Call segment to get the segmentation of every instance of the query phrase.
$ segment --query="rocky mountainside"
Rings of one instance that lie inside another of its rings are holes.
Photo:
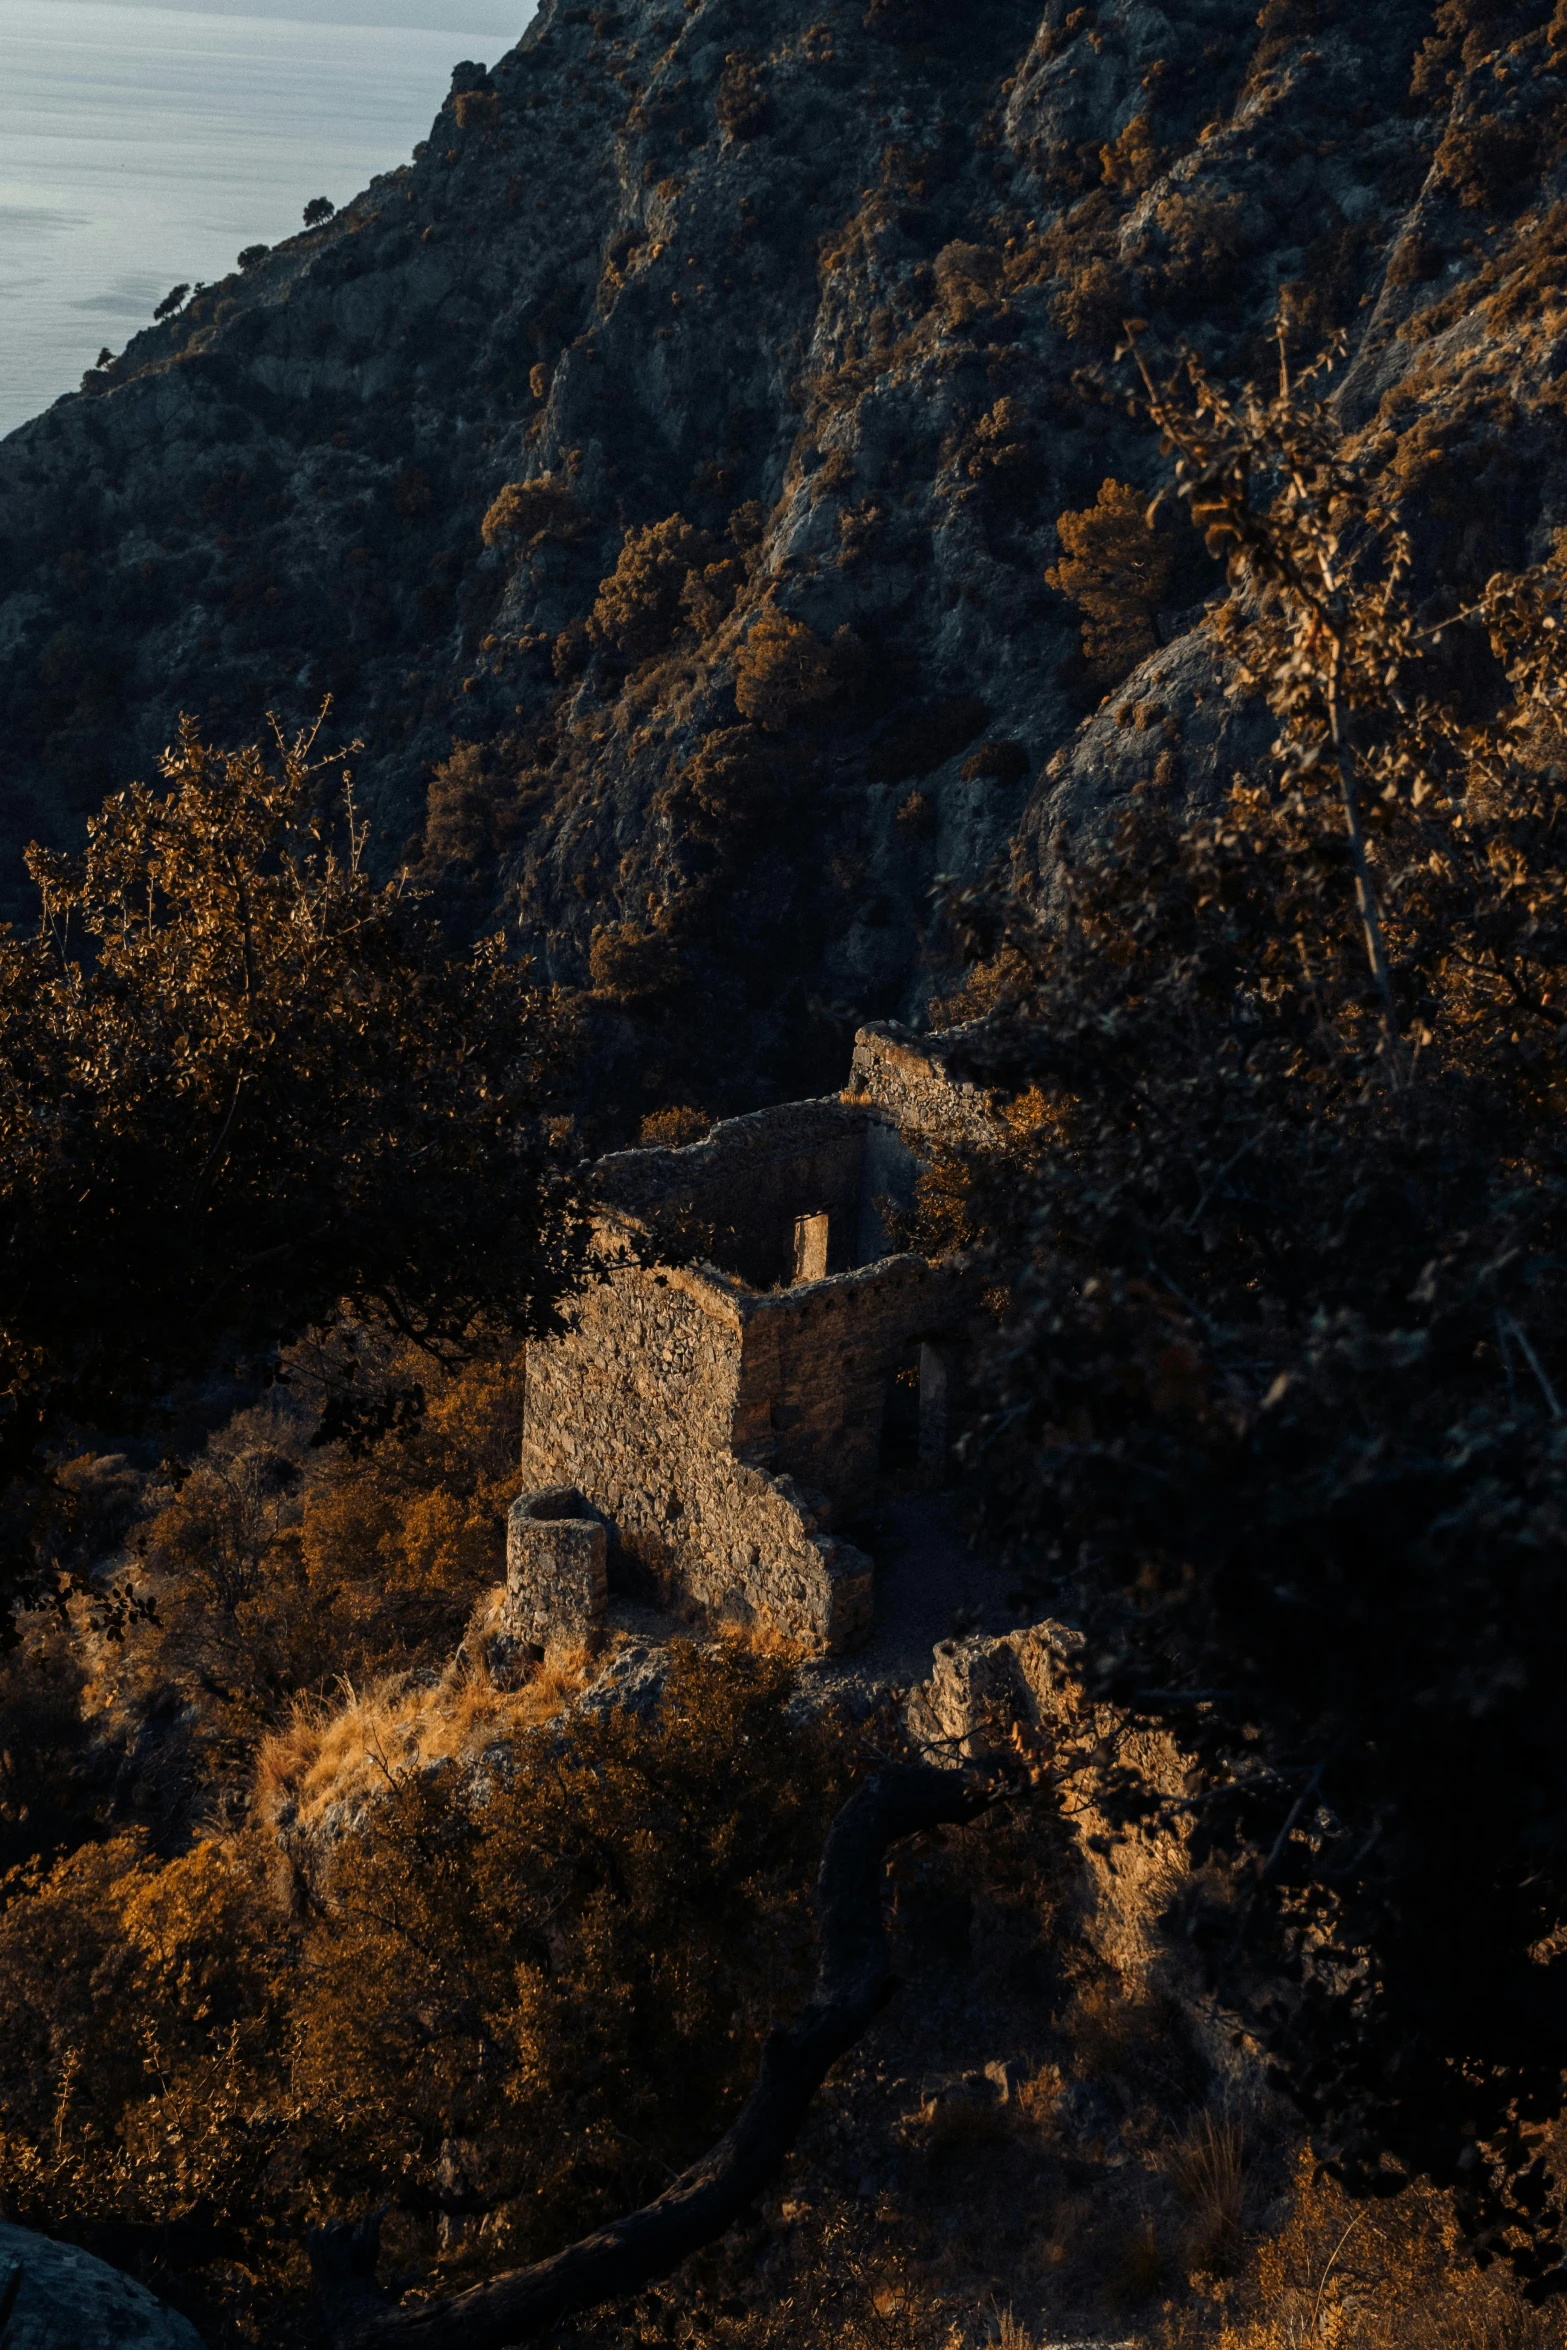
[[[68,843],[105,790],[151,767],[183,710],[226,740],[308,720],[328,692],[385,860],[413,860],[463,926],[504,918],[551,975],[585,993],[615,1114],[684,1099],[715,1107],[832,1082],[850,1019],[916,1011],[940,966],[930,883],[1015,854],[1047,864],[1056,827],[1132,784],[1199,794],[1263,733],[1224,696],[1201,615],[1215,581],[1199,545],[1139,519],[1161,462],[1111,363],[1123,317],[1142,317],[1154,352],[1189,344],[1232,375],[1270,367],[1276,314],[1301,353],[1346,330],[1345,413],[1403,487],[1432,598],[1544,552],[1565,505],[1560,367],[1567,292],[1567,9],[1544,0],[1384,0],[1168,0],[996,0],[962,11],[935,0],[547,0],[522,42],[492,69],[462,66],[427,143],[341,213],[200,295],[0,448],[0,723],[7,886],[30,833]],[[1093,510],[1102,525],[1075,571],[1058,520]]]

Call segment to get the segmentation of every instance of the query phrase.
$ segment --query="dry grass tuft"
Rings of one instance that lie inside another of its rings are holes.
[[[1233,2267],[1242,2249],[1248,2174],[1248,2149],[1244,2130],[1238,2121],[1206,2112],[1176,2145],[1172,2169],[1177,2191],[1189,2214],[1185,2245],[1187,2267],[1195,2274],[1221,2275]]]
[[[795,1635],[787,1634],[769,1619],[756,1617],[743,1624],[724,1625],[720,1635],[725,1642],[754,1656],[794,1664],[806,1663],[819,1653],[807,1642]]]
[[[1060,2065],[1045,2061],[1029,2076],[1017,2084],[1014,2094],[1019,2112],[1027,2122],[1041,2130],[1055,2127],[1066,2085]]]
[[[994,2350],[1035,2350],[1033,2338],[1029,2331],[1016,2316],[1009,2306],[997,2310],[995,2322]]]
[[[583,1647],[554,1647],[519,1688],[499,1688],[483,1665],[463,1657],[432,1683],[416,1676],[393,1676],[358,1689],[345,1682],[339,1704],[303,1705],[286,1728],[262,1741],[254,1780],[257,1813],[271,1828],[333,1836],[362,1815],[366,1807],[407,1775],[445,1764],[474,1768],[525,1730],[551,1718],[584,1689],[601,1661]]]
[[[1281,2226],[1244,2247],[1233,2284],[1215,2283],[1183,2310],[1168,2312],[1163,2337],[1167,2350],[1560,2350],[1564,2337],[1560,2309],[1530,2307],[1502,2262],[1482,2271],[1468,2254],[1448,2201],[1438,2192],[1414,2187],[1388,2202],[1356,2203],[1318,2170],[1309,2149],[1300,2154]],[[1193,2133],[1194,2158],[1187,2175],[1207,2185],[1215,2166]],[[1231,2175],[1229,2150],[1219,2157],[1220,2175]]]

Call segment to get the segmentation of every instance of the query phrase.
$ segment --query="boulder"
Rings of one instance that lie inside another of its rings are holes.
[[[0,2223],[0,2338],[5,2350],[203,2350],[194,2327],[129,2277],[89,2253],[22,2228]]]

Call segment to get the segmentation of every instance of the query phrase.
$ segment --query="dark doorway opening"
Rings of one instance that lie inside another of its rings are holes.
[[[916,1343],[906,1349],[886,1376],[879,1461],[880,1483],[888,1491],[905,1490],[917,1482],[920,1464],[920,1346]]]
[[[879,1467],[881,1485],[886,1492],[940,1488],[946,1481],[950,1455],[952,1390],[955,1370],[953,1349],[940,1341],[916,1341],[906,1348],[886,1378]]]

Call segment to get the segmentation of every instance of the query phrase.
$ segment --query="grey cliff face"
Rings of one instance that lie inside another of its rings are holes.
[[[30,833],[68,843],[105,790],[151,769],[184,710],[226,740],[309,718],[330,691],[332,735],[363,739],[357,766],[384,862],[415,857],[460,924],[506,919],[552,977],[590,989],[630,1063],[683,1021],[686,1058],[747,1061],[752,1096],[809,1089],[782,1041],[816,1025],[833,1066],[847,1018],[916,1012],[940,943],[930,884],[1008,858],[1048,875],[1056,831],[1096,818],[1136,784],[1203,797],[1268,735],[1226,696],[1201,620],[1216,581],[1195,543],[1183,553],[1156,652],[1103,703],[1078,654],[1078,614],[1046,584],[1060,513],[1089,506],[1106,478],[1153,489],[1159,452],[1128,415],[1111,360],[1124,317],[1236,374],[1271,365],[1271,321],[1282,302],[1299,349],[1347,332],[1346,412],[1405,486],[1433,589],[1539,556],[1563,502],[1554,270],[1563,84],[1541,6],[1491,13],[1450,39],[1413,0],[1357,11],[1340,0],[1108,0],[1100,7],[1002,0],[965,12],[924,0],[635,0],[591,10],[548,0],[523,41],[487,74],[463,70],[425,148],[337,215],[139,336],[103,376],[0,444],[0,654],[6,875]],[[724,1001],[722,1048],[690,1010]],[[523,498],[482,529],[508,482]]]

